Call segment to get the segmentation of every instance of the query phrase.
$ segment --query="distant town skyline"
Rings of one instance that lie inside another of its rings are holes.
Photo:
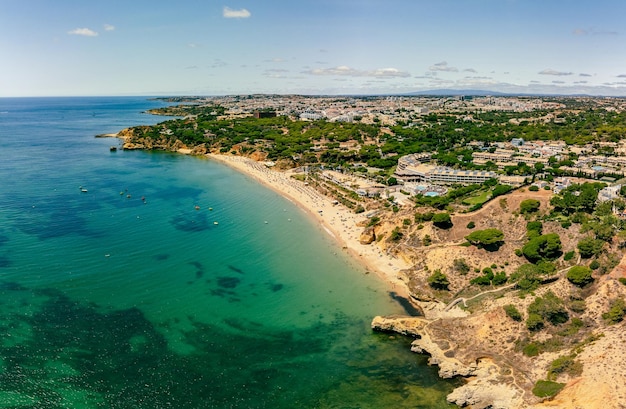
[[[3,0],[0,4],[0,97],[21,96],[112,95],[218,95],[264,93],[289,94],[397,94],[442,89],[471,89],[512,93],[626,96],[626,21],[626,3],[619,0],[462,0],[328,0],[216,1],[184,0],[177,2],[130,1]]]

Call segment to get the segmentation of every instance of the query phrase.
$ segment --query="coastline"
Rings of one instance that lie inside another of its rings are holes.
[[[245,157],[213,154],[206,154],[207,158],[217,161],[253,178],[291,201],[310,215],[318,226],[333,238],[345,250],[355,259],[366,267],[366,271],[371,271],[389,284],[389,291],[409,300],[409,292],[405,282],[400,279],[399,272],[410,267],[406,261],[386,255],[376,244],[362,245],[359,240],[363,228],[357,225],[365,217],[354,213],[340,204],[334,204],[331,199],[321,194],[313,188],[293,179],[290,172],[280,172],[269,169],[264,164]]]

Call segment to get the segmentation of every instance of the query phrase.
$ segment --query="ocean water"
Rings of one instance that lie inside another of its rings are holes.
[[[368,326],[373,315],[403,313],[401,306],[390,297],[387,286],[348,257],[307,215],[279,195],[227,167],[206,159],[163,153],[108,150],[119,141],[94,135],[115,132],[126,127],[165,120],[142,112],[165,103],[136,97],[95,98],[0,98],[0,408],[448,408],[445,397],[457,383],[440,380],[424,356],[411,353],[407,338],[372,333]]]

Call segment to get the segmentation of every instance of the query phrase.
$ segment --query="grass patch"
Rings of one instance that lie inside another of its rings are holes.
[[[481,205],[488,201],[490,199],[491,195],[492,194],[488,191],[481,191],[483,192],[479,192],[479,194],[468,197],[464,199],[463,198],[462,204],[470,206]]]
[[[536,382],[536,383],[532,390],[532,391],[535,396],[543,398],[548,397],[553,397],[562,390],[565,384],[546,380],[540,380]]]

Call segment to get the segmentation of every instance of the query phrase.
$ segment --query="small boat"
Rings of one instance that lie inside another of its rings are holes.
[[[195,210],[200,210],[200,206],[197,205],[193,208],[195,208]]]
[[[215,220],[213,224],[215,225],[218,225],[218,222],[216,221]]]
[[[115,146],[110,146],[110,150],[111,152],[115,152],[117,151],[117,147]]]
[[[79,187],[79,188],[81,192],[88,192],[88,190],[82,186]]]

